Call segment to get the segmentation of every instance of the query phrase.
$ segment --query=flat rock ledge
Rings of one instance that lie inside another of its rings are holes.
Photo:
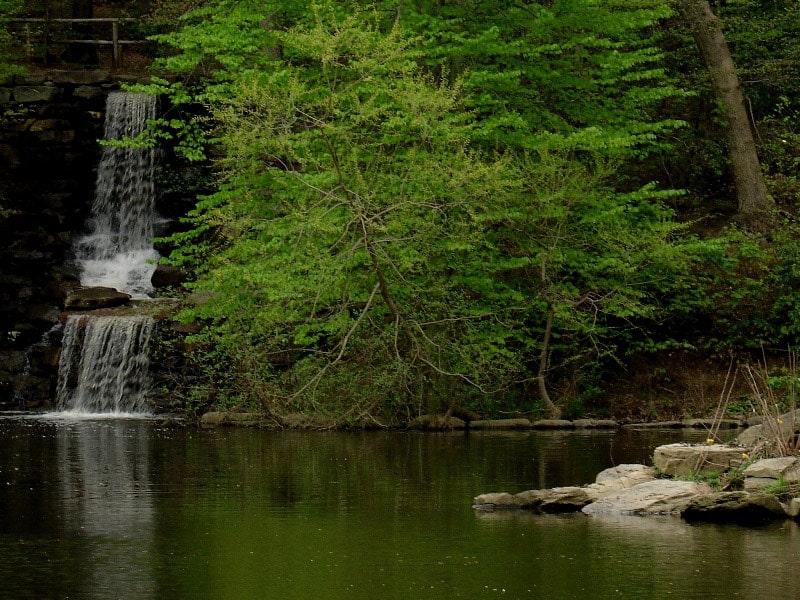
[[[558,487],[544,490],[529,490],[517,494],[497,493],[483,494],[475,498],[475,508],[484,510],[507,509],[520,509],[531,510],[544,513],[553,513],[576,512],[580,510],[591,502],[591,498],[585,489],[580,487]]]
[[[131,295],[117,290],[113,288],[99,286],[82,288],[71,291],[67,296],[64,303],[65,310],[92,310],[113,307],[123,305],[130,301]]]

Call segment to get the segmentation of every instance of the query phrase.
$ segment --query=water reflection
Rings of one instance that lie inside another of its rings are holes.
[[[154,585],[152,569],[148,559],[154,536],[154,507],[150,489],[149,426],[136,422],[90,421],[84,420],[56,427],[58,478],[61,504],[62,526],[67,533],[86,540],[84,563],[88,571],[79,591],[87,598],[110,598],[125,590],[126,597],[153,598]]]
[[[798,574],[787,567],[800,550],[797,526],[790,522],[761,529],[688,525],[675,518],[537,516],[520,512],[473,512],[471,498],[478,493],[586,483],[611,464],[646,461],[654,446],[702,432],[517,432],[506,434],[311,433],[224,429],[205,431],[134,420],[77,422],[47,419],[0,418],[0,565],[0,593],[12,598],[192,598],[390,599],[511,598],[763,598],[766,590],[779,597],[798,597]]]

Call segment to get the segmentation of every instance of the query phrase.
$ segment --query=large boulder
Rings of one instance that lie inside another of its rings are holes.
[[[785,519],[787,515],[781,504],[774,495],[766,494],[755,494],[744,491],[716,493],[694,499],[681,511],[681,516],[686,520],[692,522],[735,523],[753,525],[763,524],[780,519]]]
[[[131,295],[126,293],[121,292],[113,288],[97,286],[99,287],[91,287],[81,288],[71,291],[67,296],[64,305],[67,310],[92,310],[119,306],[127,303],[131,299]]]
[[[666,475],[677,477],[685,477],[693,474],[714,472],[712,471],[723,472],[741,465],[747,458],[744,449],[721,444],[695,445],[680,443],[659,446],[655,449],[653,458],[654,466]]]
[[[680,514],[688,504],[700,496],[709,494],[713,491],[710,486],[701,482],[696,482],[658,479],[637,485],[603,497],[599,500],[585,506],[582,510],[585,514],[596,515],[653,515]]]
[[[639,464],[622,464],[602,471],[596,476],[595,483],[589,485],[584,488],[592,501],[596,501],[604,497],[632,487],[639,484],[653,480],[655,477],[654,468]]]

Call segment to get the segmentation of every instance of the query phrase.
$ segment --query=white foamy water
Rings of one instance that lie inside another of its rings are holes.
[[[149,368],[148,346],[154,323],[150,316],[110,316],[70,315],[65,323],[59,367],[57,389],[57,408],[67,414],[84,416],[102,413],[112,416],[120,416],[147,412],[147,397],[151,387]]]

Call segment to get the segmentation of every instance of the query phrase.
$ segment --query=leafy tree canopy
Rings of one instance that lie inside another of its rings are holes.
[[[264,406],[274,411],[290,408],[329,410],[348,420],[383,411],[420,410],[419,402],[453,401],[455,391],[490,410],[494,402],[528,404],[534,381],[546,401],[548,385],[566,364],[573,371],[615,355],[636,337],[628,323],[654,318],[654,310],[682,283],[697,248],[679,242],[680,229],[660,201],[673,194],[650,184],[620,190],[619,166],[652,146],[675,122],[649,119],[651,108],[673,92],[653,62],[658,53],[640,33],[666,12],[658,3],[557,2],[548,7],[531,4],[493,14],[489,27],[479,31],[476,17],[489,6],[475,2],[454,19],[444,8],[402,5],[402,10],[334,2],[273,4],[223,1],[189,16],[181,33],[160,38],[181,51],[165,60],[164,67],[203,76],[168,88],[176,102],[201,101],[210,112],[221,184],[218,192],[203,199],[192,216],[193,230],[175,237],[174,263],[194,265],[198,277],[191,287],[206,293],[207,301],[183,316],[209,325],[197,339],[209,343],[209,366],[228,391],[258,389]],[[611,19],[605,32],[596,23],[598,10]]]

